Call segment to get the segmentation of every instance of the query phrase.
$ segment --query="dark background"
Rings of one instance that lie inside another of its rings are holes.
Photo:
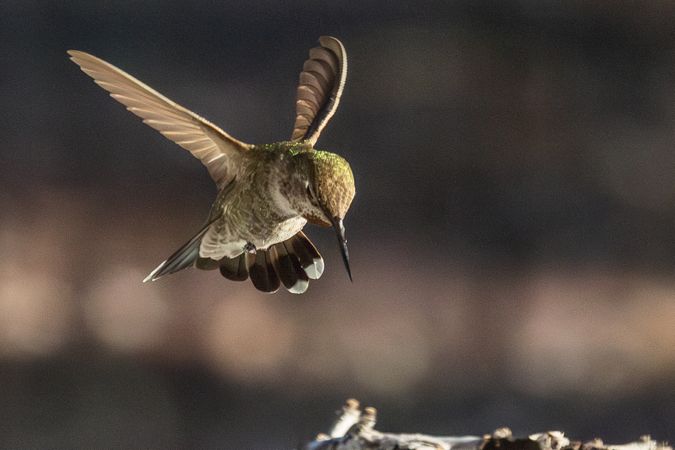
[[[650,432],[655,439],[675,439],[675,8],[673,2],[534,1],[376,2],[46,1],[0,1],[0,446],[8,448],[291,448],[327,429],[335,409],[350,395],[380,408],[380,430],[479,435],[508,424],[518,435],[558,428],[577,438],[622,442]],[[317,144],[349,159],[356,177],[357,196],[346,221],[355,280],[349,284],[331,231],[313,228],[308,231],[326,257],[327,273],[302,296],[258,294],[249,284],[231,283],[211,272],[186,271],[148,285],[139,281],[201,226],[216,190],[199,162],[125,111],[66,58],[66,49],[82,49],[112,62],[246,142],[261,143],[287,139],[292,129],[295,82],[308,50],[323,33],[340,37],[349,52],[350,74],[341,107]]]

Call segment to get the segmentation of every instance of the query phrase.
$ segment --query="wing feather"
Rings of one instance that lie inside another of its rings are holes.
[[[307,140],[314,146],[321,132],[337,109],[345,85],[347,70],[347,56],[344,47],[338,39],[328,36],[322,36],[319,40],[320,46],[309,50],[309,59],[305,61],[299,80],[296,97],[296,119],[291,139],[296,141]]]
[[[129,111],[142,118],[143,122],[190,152],[203,163],[218,186],[222,187],[235,173],[241,157],[252,146],[234,138],[215,125],[189,110],[179,105],[120,69],[92,55],[81,51],[69,50],[70,59],[74,62],[101,87],[109,92],[114,99],[126,106]]]

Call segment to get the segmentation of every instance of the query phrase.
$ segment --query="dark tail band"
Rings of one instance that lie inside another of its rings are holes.
[[[253,254],[245,252],[234,258],[223,258],[218,261],[207,258],[197,258],[195,265],[198,269],[211,270],[218,268],[223,277],[233,281],[244,281],[250,278],[254,286],[260,291],[270,293],[276,292],[282,284],[291,293],[301,294],[307,290],[310,279],[318,279],[324,271],[324,261],[316,248],[302,231],[286,241],[274,245],[265,250],[258,250]]]

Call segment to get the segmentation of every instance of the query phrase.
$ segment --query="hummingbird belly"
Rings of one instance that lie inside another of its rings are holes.
[[[302,230],[307,220],[300,216],[296,216],[273,224],[250,223],[248,227],[241,227],[230,220],[226,217],[212,224],[202,239],[199,252],[201,257],[207,257],[218,261],[224,257],[233,258],[239,255],[244,251],[248,243],[253,244],[255,248],[263,250],[274,244],[287,240]]]
[[[262,233],[251,234],[249,242],[255,245],[256,249],[266,249],[270,246],[289,239],[302,230],[306,223],[306,220],[300,216],[296,216],[285,220],[276,224],[275,226],[269,227]]]

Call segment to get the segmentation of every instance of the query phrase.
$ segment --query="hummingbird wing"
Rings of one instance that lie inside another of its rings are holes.
[[[296,98],[296,118],[291,139],[294,141],[307,140],[314,146],[321,132],[337,109],[345,84],[347,72],[347,55],[344,47],[338,39],[328,36],[323,36],[319,38],[320,47],[312,48],[300,74]]]
[[[199,251],[201,240],[212,224],[221,217],[216,217],[204,225],[200,231],[151,272],[142,282],[154,281],[165,275],[177,272],[191,266],[199,256]]]
[[[253,147],[234,138],[215,125],[189,110],[179,105],[143,83],[111,64],[85,52],[69,50],[70,59],[74,62],[101,87],[110,92],[111,97],[126,106],[129,111],[142,118],[144,123],[157,130],[163,135],[190,152],[203,163],[218,186],[222,187],[235,172],[243,153]]]

